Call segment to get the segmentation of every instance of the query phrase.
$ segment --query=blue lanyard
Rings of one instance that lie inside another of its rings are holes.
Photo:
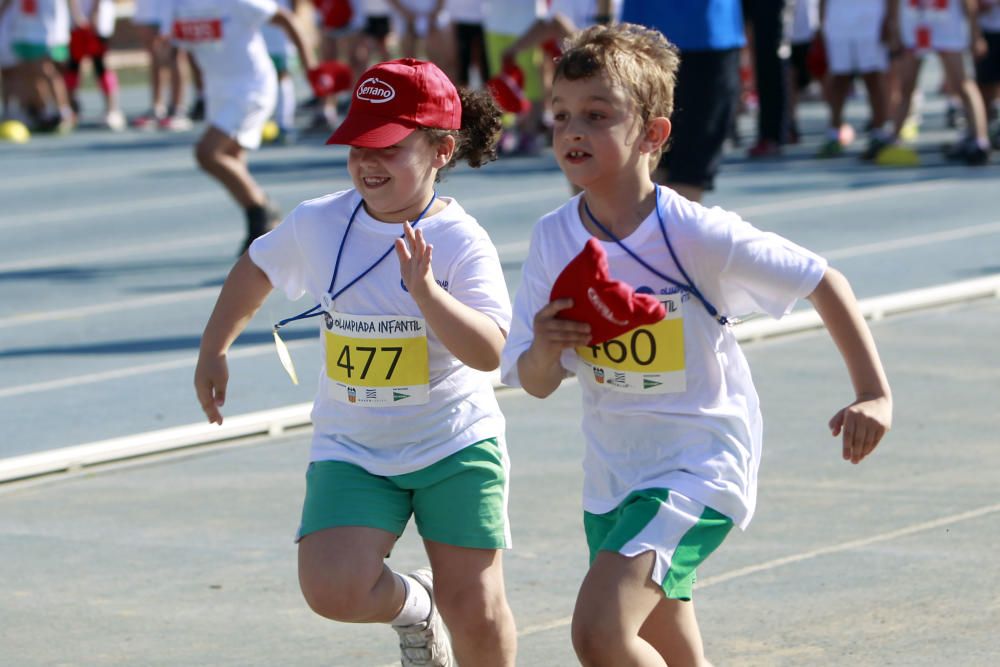
[[[594,217],[585,199],[583,199],[584,209],[591,222],[606,236],[612,240],[638,263],[656,276],[674,286],[688,291],[696,297],[703,305],[708,313],[721,325],[728,325],[731,321],[725,316],[719,314],[717,309],[702,295],[687,274],[680,262],[671,244],[664,221],[660,212],[659,200],[660,192],[658,187],[655,187],[655,208],[661,232],[667,248],[675,264],[687,282],[686,284],[675,280],[656,269],[638,255]]]
[[[390,246],[377,260],[343,287],[334,293],[334,289],[338,274],[343,251],[350,231],[354,221],[364,201],[362,199],[354,209],[350,217],[338,250],[333,273],[327,293],[331,295],[330,302],[334,302],[337,298],[357,283],[381,263],[393,250],[395,245]],[[322,312],[322,304],[318,304],[310,309],[292,317],[281,320],[274,327],[274,332],[293,321],[319,316]],[[422,219],[436,199],[436,190],[431,199],[414,221],[411,226],[415,228]]]

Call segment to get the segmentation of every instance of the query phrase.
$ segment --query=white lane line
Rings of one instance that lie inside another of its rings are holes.
[[[208,287],[150,296],[137,297],[118,301],[92,305],[22,314],[0,319],[0,329],[52,321],[72,319],[113,312],[185,302],[204,298],[208,299],[217,297],[221,287]]]
[[[971,226],[914,236],[847,247],[825,253],[821,253],[828,259],[839,259],[850,258],[896,250],[966,239],[981,236],[1000,233],[1000,222],[995,222]]]
[[[696,590],[704,589],[747,576],[828,555],[860,549],[871,545],[889,541],[975,519],[994,513],[1000,512],[1000,504],[994,504],[916,524],[899,529],[863,538],[852,540],[786,556],[699,580],[695,585]],[[571,615],[526,627],[517,634],[524,637],[555,629],[569,626],[572,619]]]
[[[114,380],[150,373],[173,370],[195,366],[197,359],[196,355],[187,355],[183,357],[155,363],[132,366],[94,373],[22,385],[0,389],[0,398],[18,397],[35,393],[51,391]],[[256,356],[274,351],[274,343],[263,343],[234,349],[228,355],[230,359],[235,359]],[[313,343],[310,338],[287,343],[288,349],[295,349]]]
[[[187,206],[227,202],[226,195],[218,190],[205,190],[198,192],[185,192],[168,195],[139,198],[133,197],[94,205],[52,209],[0,216],[0,229],[8,230],[26,226],[79,221],[92,221],[96,218],[111,217],[120,218],[128,214],[133,215],[161,209],[177,209],[179,205]],[[264,184],[265,191],[273,195],[293,194],[303,199],[322,196],[351,186],[349,181],[328,177],[298,180],[292,183]],[[569,191],[565,185],[530,191],[498,194],[462,199],[463,205],[475,210],[475,206],[509,205],[516,196],[517,204],[557,197],[559,203],[568,197]],[[303,192],[316,191],[312,194],[303,196]]]
[[[0,329],[41,322],[71,319],[110,312],[120,309],[131,309],[206,298],[218,294],[218,288],[201,288],[176,292],[158,297],[142,297],[75,308],[20,314],[0,319]],[[971,238],[1000,232],[1000,222],[985,224],[838,249],[819,253],[831,260],[840,260],[860,256]],[[235,235],[220,234],[195,240],[178,241],[173,246],[168,243],[123,247],[120,254],[134,256],[143,249],[156,250],[194,246],[200,243],[236,239]],[[499,244],[497,248],[503,263],[523,261],[531,241],[524,240]],[[5,265],[0,263],[0,272],[8,271],[36,263],[40,266],[63,259],[69,262],[72,256],[53,259],[28,260]],[[503,199],[482,198],[486,205],[501,204]],[[119,254],[116,249],[103,252]]]
[[[160,255],[164,253],[192,248],[203,248],[224,243],[234,245],[243,236],[234,232],[167,240],[163,240],[147,243],[126,245],[116,243],[110,247],[97,250],[56,255],[19,260],[0,264],[0,273],[9,273],[23,271],[69,267],[74,267],[122,257],[134,257],[152,254]]]
[[[837,206],[912,193],[925,194],[969,183],[953,178],[944,178],[935,180],[877,186],[860,189],[850,189],[819,195],[773,201],[761,204],[738,207],[726,207],[746,218],[777,213],[786,213],[806,209],[829,206]]]

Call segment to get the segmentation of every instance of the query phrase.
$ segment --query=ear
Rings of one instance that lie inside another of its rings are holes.
[[[670,136],[672,128],[670,120],[665,117],[654,117],[647,122],[642,136],[640,140],[640,150],[645,153],[653,153],[661,148],[666,143]]]
[[[456,140],[454,136],[450,135],[446,135],[434,146],[434,157],[433,166],[437,169],[441,169],[450,162],[455,151],[456,147]]]

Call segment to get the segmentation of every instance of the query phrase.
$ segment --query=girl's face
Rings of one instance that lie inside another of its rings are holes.
[[[425,207],[433,191],[437,171],[448,163],[455,146],[453,137],[448,137],[435,144],[430,141],[424,132],[417,130],[398,143],[386,148],[350,147],[348,161],[348,169],[353,183],[363,198],[367,212],[375,218],[385,222],[397,222],[412,221]]]
[[[596,75],[587,78],[574,80],[558,79],[553,83],[552,108],[554,119],[553,149],[560,167],[572,184],[585,190],[596,186],[612,184],[623,178],[634,178],[636,174],[649,174],[648,150],[643,151],[644,128],[632,102],[623,89],[610,84],[604,76]]]

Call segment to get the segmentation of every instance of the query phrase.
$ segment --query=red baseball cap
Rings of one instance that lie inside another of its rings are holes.
[[[573,299],[573,306],[558,313],[559,318],[589,323],[591,327],[590,345],[598,345],[644,324],[652,324],[664,318],[665,309],[662,303],[652,295],[636,293],[627,283],[610,280],[606,253],[598,240],[592,237],[578,255],[567,264],[554,283],[550,295],[551,300],[569,298]]]
[[[432,63],[408,58],[379,63],[368,69],[358,80],[347,116],[326,143],[376,148],[384,148],[399,142],[417,129],[423,127],[450,130],[461,129],[461,100],[455,87],[445,73]]]

